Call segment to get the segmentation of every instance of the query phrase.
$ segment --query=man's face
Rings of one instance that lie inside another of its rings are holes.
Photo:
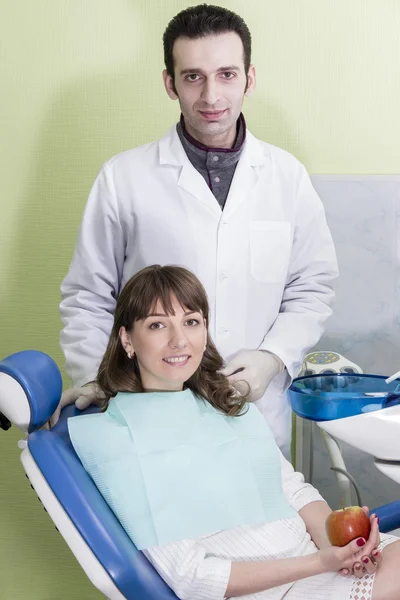
[[[240,38],[235,32],[230,32],[197,39],[177,38],[173,48],[175,81],[164,71],[164,82],[168,95],[174,99],[178,98],[188,132],[199,141],[211,142],[215,138],[222,138],[236,133],[236,122],[242,108],[244,94],[249,95],[255,87],[255,71],[252,65],[247,76],[247,90],[243,46]]]

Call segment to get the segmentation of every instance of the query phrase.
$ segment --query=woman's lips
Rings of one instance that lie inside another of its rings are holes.
[[[169,359],[163,359],[164,362],[170,366],[175,367],[181,367],[186,365],[190,359],[191,357],[190,355],[186,355],[184,356],[176,357],[172,357]]]

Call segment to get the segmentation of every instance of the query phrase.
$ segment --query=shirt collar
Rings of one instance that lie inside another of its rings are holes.
[[[210,160],[214,155],[218,155],[218,169],[222,169],[230,167],[238,162],[245,143],[246,135],[246,123],[242,112],[237,121],[237,134],[234,146],[230,149],[224,148],[213,148],[205,146],[191,136],[186,130],[184,122],[183,115],[181,115],[180,122],[176,125],[178,135],[189,159],[196,168],[206,167],[210,164]]]

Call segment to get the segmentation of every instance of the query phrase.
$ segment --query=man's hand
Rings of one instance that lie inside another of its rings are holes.
[[[96,383],[91,383],[79,388],[71,388],[63,392],[58,406],[49,421],[50,427],[52,427],[58,422],[61,411],[64,407],[75,402],[76,407],[81,410],[84,410],[92,404],[96,404],[102,407],[107,399]]]
[[[261,398],[274,377],[284,370],[284,365],[280,358],[270,352],[259,350],[241,350],[226,366],[221,372],[225,375],[238,392],[243,395],[247,395],[247,400],[252,402]]]

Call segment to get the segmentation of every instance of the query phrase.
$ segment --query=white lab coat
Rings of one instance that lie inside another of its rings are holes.
[[[287,152],[258,140],[247,131],[246,140],[223,211],[205,181],[188,160],[174,126],[158,141],[118,154],[103,166],[92,188],[84,213],[70,269],[61,286],[62,300],[60,307],[64,328],[61,334],[61,346],[66,358],[66,370],[75,386],[94,379],[110,333],[117,297],[128,279],[143,267],[154,264],[177,264],[189,268],[200,278],[208,294],[211,312],[210,332],[222,356],[228,360],[241,349],[266,349],[278,355],[286,366],[285,372],[274,379],[264,396],[257,403],[272,428],[278,444],[287,454],[291,429],[290,407],[284,390],[299,370],[304,355],[320,338],[333,299],[332,280],[338,275],[334,248],[322,205],[303,166]]]

